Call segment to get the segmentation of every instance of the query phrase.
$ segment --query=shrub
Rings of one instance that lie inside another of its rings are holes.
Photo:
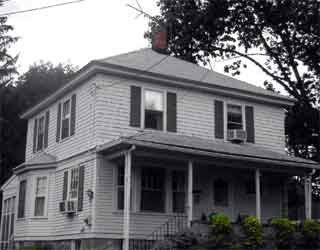
[[[296,227],[295,223],[286,218],[276,218],[271,221],[271,224],[273,228],[273,239],[277,249],[291,249],[294,242],[294,237],[296,229]]]
[[[230,241],[229,237],[231,232],[232,232],[232,227],[229,219],[226,215],[222,214],[216,214],[210,217],[210,222],[211,234],[209,237],[209,241],[210,239],[213,248],[223,248],[227,247],[230,243]]]
[[[311,220],[305,220],[302,225],[301,232],[303,238],[304,246],[302,247],[310,249],[317,248],[319,244],[320,226],[320,225],[318,222]]]
[[[244,238],[242,243],[245,248],[255,250],[255,249],[259,249],[263,244],[263,234],[262,236],[263,231],[262,226],[259,220],[255,217],[251,216],[246,216],[248,217],[245,217],[241,225],[241,229],[244,235]]]

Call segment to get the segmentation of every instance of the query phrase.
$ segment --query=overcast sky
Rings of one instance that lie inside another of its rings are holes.
[[[148,41],[144,39],[143,35],[147,28],[148,20],[142,16],[136,18],[137,14],[134,10],[126,6],[126,4],[136,5],[135,0],[86,0],[79,3],[38,11],[9,16],[8,23],[14,26],[14,34],[20,37],[20,40],[13,46],[12,51],[19,55],[18,65],[20,74],[27,70],[29,65],[40,60],[55,62],[71,63],[80,67],[83,66],[91,60],[102,58],[143,48],[150,46]],[[0,14],[13,11],[17,11],[70,1],[71,0],[11,0],[1,8]],[[249,67],[239,78],[245,81],[261,86],[266,76],[254,67]],[[158,9],[156,5],[156,0],[139,0],[140,4],[145,11],[153,15],[158,14]],[[223,73],[223,67],[224,63],[214,63],[214,70]]]

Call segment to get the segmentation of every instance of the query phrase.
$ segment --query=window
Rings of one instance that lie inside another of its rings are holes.
[[[145,116],[144,127],[146,128],[158,130],[163,130],[164,118],[164,102],[163,93],[161,92],[147,90],[146,89],[144,98],[145,106],[144,108],[145,112]]]
[[[122,166],[118,167],[117,176],[117,209],[122,210],[124,209],[124,181],[125,177],[124,168],[125,167]]]
[[[69,200],[76,200],[78,199],[79,181],[79,168],[74,168],[72,169],[71,170],[70,182],[69,195]]]
[[[27,182],[28,181],[24,180],[20,182],[19,189],[19,195],[18,212],[18,218],[24,218],[25,216],[25,206],[26,194]]]
[[[64,102],[63,101],[62,108],[62,115],[61,132],[61,139],[62,139],[66,138],[70,136],[70,132],[71,112],[71,103],[70,99],[69,99]]]
[[[13,244],[14,225],[15,211],[15,197],[12,197],[5,200],[4,201],[4,205],[2,209],[2,218],[1,222],[2,222],[1,230],[2,234],[0,236],[0,249],[2,250],[13,249],[11,244]]]
[[[228,184],[226,181],[222,180],[215,180],[214,183],[214,204],[217,206],[224,206],[224,207],[228,206],[229,200]]]
[[[37,136],[37,151],[41,151],[44,147],[44,143],[45,131],[44,126],[45,128],[45,117],[43,116],[41,116],[38,121]]]
[[[243,129],[243,122],[242,107],[238,105],[234,105],[228,104],[227,107],[227,129]]]
[[[185,212],[185,191],[186,187],[185,182],[186,177],[184,171],[173,171],[172,174],[172,197],[173,201],[172,206],[173,212],[177,213],[181,213]]]
[[[47,177],[38,177],[36,180],[35,200],[34,216],[44,216],[46,211],[46,206],[47,188]]]
[[[164,197],[165,197],[164,189],[165,173],[164,169],[160,168],[142,168],[141,183],[141,210],[144,211],[160,212],[164,212],[165,205],[165,201]]]

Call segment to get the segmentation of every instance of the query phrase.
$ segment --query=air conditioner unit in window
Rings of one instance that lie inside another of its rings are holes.
[[[236,143],[240,143],[245,142],[246,138],[247,138],[246,131],[245,131],[241,129],[229,129],[227,132],[227,139],[232,142]]]
[[[64,201],[59,203],[59,211],[66,214],[72,214],[76,212],[76,202],[74,201]]]

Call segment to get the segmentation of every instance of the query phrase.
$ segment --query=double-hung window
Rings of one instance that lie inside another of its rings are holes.
[[[243,117],[242,106],[238,105],[228,104],[227,107],[227,129],[243,129]]]
[[[142,168],[141,179],[141,210],[143,211],[160,212],[164,212],[165,208],[165,193],[164,189],[165,179],[165,170],[162,168]]]
[[[228,182],[225,181],[220,179],[218,179],[214,181],[214,203],[216,206],[220,206],[227,207],[229,203],[229,187]]]
[[[45,117],[43,116],[41,116],[38,121],[37,136],[37,151],[39,151],[43,150],[44,146],[45,128],[44,130],[45,126]]]
[[[145,90],[144,93],[144,127],[148,129],[163,130],[164,124],[164,94],[161,92],[157,91]]]
[[[20,182],[19,189],[19,195],[18,212],[18,216],[17,214],[18,219],[23,218],[25,217],[25,213],[26,195],[27,182],[28,181],[24,180]]]
[[[185,212],[185,201],[186,181],[186,176],[184,171],[173,171],[172,174],[172,200],[173,198],[172,207],[174,213],[181,213]]]
[[[124,168],[123,166],[119,166],[117,170],[117,209],[119,210],[123,210],[124,208],[124,183],[125,177]]]
[[[76,168],[71,169],[70,183],[69,192],[69,200],[76,200],[78,199],[79,183],[79,169],[78,167]]]
[[[47,189],[48,183],[46,175],[41,177],[37,177],[36,181],[35,200],[34,216],[38,217],[39,216],[45,216],[46,212],[47,194]]]
[[[2,233],[0,236],[0,249],[3,250],[7,250],[12,249],[13,245],[13,240],[14,228],[15,208],[15,197],[12,197],[5,200],[4,201],[4,205],[2,209],[1,231]]]
[[[71,119],[71,102],[69,98],[68,100],[64,101],[62,105],[62,112],[61,129],[61,139],[62,139],[66,138],[70,136],[70,131],[71,123],[70,125]]]

